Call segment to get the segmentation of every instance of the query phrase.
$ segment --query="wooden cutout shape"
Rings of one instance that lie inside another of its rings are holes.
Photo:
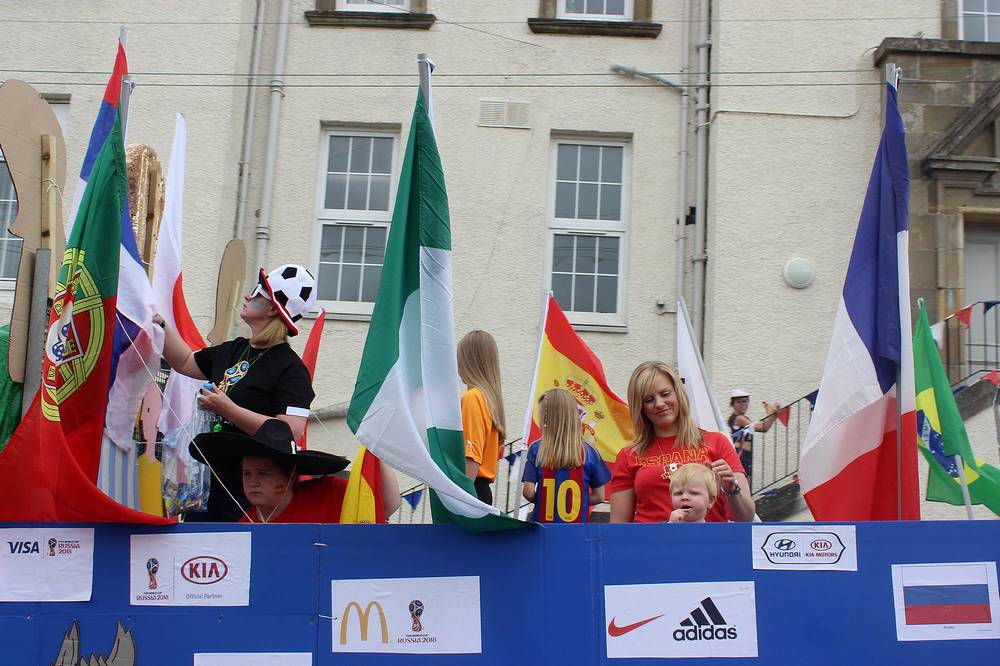
[[[210,344],[217,345],[229,339],[234,317],[240,305],[243,282],[246,272],[246,252],[244,242],[240,239],[232,239],[227,244],[221,260],[217,288],[215,322],[207,337]]]
[[[48,104],[33,87],[19,80],[7,80],[0,87],[0,145],[11,174],[18,202],[17,214],[10,228],[11,233],[23,239],[12,314],[8,355],[8,373],[15,382],[24,382],[27,337],[35,252],[40,248],[52,249],[49,292],[54,287],[65,249],[62,220],[62,198],[57,194],[64,191],[66,173],[65,144],[57,118]],[[54,141],[47,141],[50,166],[43,170],[43,139],[46,135],[54,137]],[[43,205],[43,198],[54,195],[58,205]],[[51,172],[53,183],[43,183],[43,171]],[[48,229],[43,228],[43,207],[47,213]]]

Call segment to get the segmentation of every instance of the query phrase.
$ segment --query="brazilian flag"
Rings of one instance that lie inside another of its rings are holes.
[[[913,340],[917,419],[919,449],[929,465],[929,473],[926,499],[960,506],[964,504],[955,456],[959,456],[964,465],[964,472],[972,504],[983,504],[994,513],[1000,516],[1000,470],[975,458],[968,440],[967,432],[941,361],[937,345],[932,335],[923,301],[919,301],[920,313]]]

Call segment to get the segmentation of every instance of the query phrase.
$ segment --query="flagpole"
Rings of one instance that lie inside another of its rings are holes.
[[[419,86],[423,95],[428,117],[433,128],[435,123],[431,93],[431,74],[435,67],[434,63],[429,59],[425,53],[420,53],[417,57],[418,70],[419,74]]]
[[[897,520],[902,520],[903,508],[902,487],[902,384],[901,367],[897,365],[895,370],[896,406],[896,454],[897,472],[896,476],[897,500]],[[893,63],[886,63],[885,68],[885,81],[897,91],[901,70]],[[911,335],[910,331],[901,331],[901,335]]]
[[[973,511],[965,473],[965,464],[960,455],[957,454],[953,457],[957,470],[968,520],[974,520]]]
[[[127,134],[130,97],[133,85],[130,73],[122,77],[119,107],[119,111],[121,118],[121,125],[123,140],[123,144],[127,144]],[[127,26],[123,24],[120,28],[119,41],[123,51],[127,52],[128,31]]]

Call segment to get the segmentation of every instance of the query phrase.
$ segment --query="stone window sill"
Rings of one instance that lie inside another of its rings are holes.
[[[305,12],[305,17],[308,24],[314,27],[357,27],[429,30],[435,21],[435,16],[431,14],[374,12],[310,10]]]
[[[647,22],[621,21],[599,21],[551,18],[528,18],[528,26],[533,33],[549,34],[589,35],[646,38],[656,38],[662,30],[662,24]]]

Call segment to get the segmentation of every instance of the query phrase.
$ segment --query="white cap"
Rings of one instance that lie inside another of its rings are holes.
[[[734,388],[731,393],[731,399],[745,397],[749,397],[750,395],[748,391],[744,389],[740,388]]]

